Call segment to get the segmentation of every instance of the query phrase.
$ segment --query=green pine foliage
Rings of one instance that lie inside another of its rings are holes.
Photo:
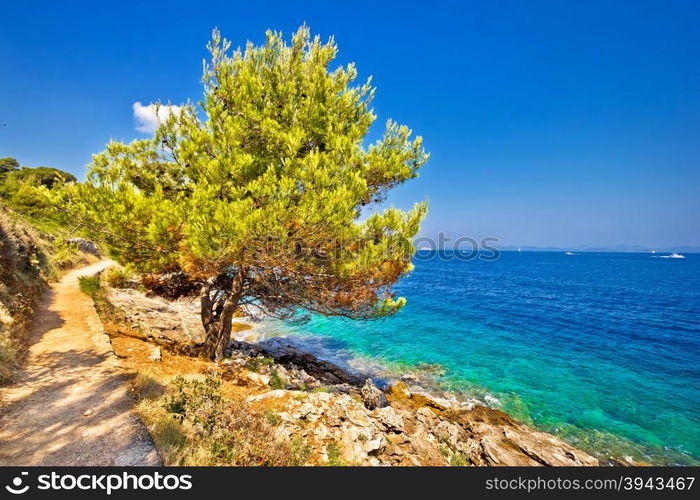
[[[20,166],[19,162],[15,158],[9,157],[0,158],[0,174],[10,172],[18,169]]]
[[[154,137],[126,143],[111,142],[103,152],[94,156],[86,183],[66,186],[57,202],[73,220],[81,220],[96,238],[106,243],[115,258],[142,274],[176,276],[201,285],[203,322],[208,333],[206,354],[219,357],[230,336],[230,316],[240,305],[254,303],[268,314],[289,320],[301,311],[368,319],[396,313],[406,302],[391,292],[391,285],[412,269],[413,241],[428,207],[420,202],[408,213],[394,208],[371,214],[372,205],[385,200],[388,190],[416,176],[428,158],[420,137],[412,138],[409,128],[389,120],[382,138],[369,145],[364,142],[375,117],[370,106],[375,92],[369,80],[356,85],[357,71],[354,65],[333,66],[338,49],[332,38],[324,43],[303,25],[287,43],[281,33],[268,31],[265,45],[231,51],[231,44],[215,30],[208,48],[212,58],[204,64],[204,97],[198,106],[188,102],[179,113],[164,115]]]

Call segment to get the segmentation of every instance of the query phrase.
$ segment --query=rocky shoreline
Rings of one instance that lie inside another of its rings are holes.
[[[549,434],[527,427],[500,411],[474,402],[442,398],[399,382],[381,389],[367,376],[350,372],[333,363],[320,359],[279,337],[256,342],[237,340],[232,342],[218,366],[224,379],[253,389],[247,400],[250,405],[275,405],[278,418],[277,433],[284,438],[301,437],[327,462],[335,460],[354,465],[531,465],[590,466],[601,465],[599,460]],[[157,297],[148,297],[135,289],[108,289],[106,296],[120,322],[139,332],[155,344],[187,354],[187,347],[201,342],[203,330],[199,321],[197,302],[189,300],[168,301]],[[237,338],[245,338],[245,326],[239,325]],[[155,349],[153,360],[158,361],[160,347]]]

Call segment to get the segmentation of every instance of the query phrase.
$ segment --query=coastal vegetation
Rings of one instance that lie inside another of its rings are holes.
[[[33,167],[21,166],[20,162],[14,158],[0,158],[0,202],[13,209],[35,226],[51,233],[62,232],[62,225],[45,192],[49,191],[65,183],[71,183],[77,180],[72,174],[52,167]]]
[[[8,381],[23,349],[26,331],[31,321],[36,307],[48,283],[57,279],[69,269],[88,263],[96,257],[80,250],[79,245],[59,236],[39,230],[31,224],[20,214],[0,202],[0,382]]]
[[[358,73],[354,65],[333,66],[338,49],[332,38],[325,44],[304,25],[287,42],[280,33],[268,31],[264,46],[246,45],[245,50],[230,51],[231,44],[215,29],[208,48],[212,57],[203,70],[204,96],[198,107],[190,102],[174,113],[163,113],[154,137],[126,143],[114,142],[94,157],[85,183],[67,184],[55,201],[71,220],[77,220],[92,237],[104,243],[112,256],[142,276],[141,284],[174,298],[198,293],[206,336],[200,351],[209,358],[221,358],[230,340],[232,316],[241,306],[252,305],[270,317],[302,321],[308,313],[364,319],[394,315],[406,302],[392,292],[391,286],[412,269],[413,241],[428,207],[423,202],[406,212],[393,208],[361,218],[393,188],[414,177],[428,158],[420,137],[412,138],[410,129],[389,120],[381,139],[369,145],[364,145],[375,117],[370,106],[375,92],[370,81],[355,85]]]
[[[23,167],[15,158],[0,158],[0,382],[9,380],[13,369],[22,351],[27,327],[32,318],[35,308],[48,282],[56,280],[69,269],[86,263],[93,257],[81,250],[78,240],[70,240],[69,233],[56,216],[43,191],[51,190],[60,183],[76,181],[72,175],[54,168],[44,167],[35,168]]]

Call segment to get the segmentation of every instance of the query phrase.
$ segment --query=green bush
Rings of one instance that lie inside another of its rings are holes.
[[[52,264],[59,270],[67,269],[73,267],[76,255],[79,251],[78,245],[69,243],[63,238],[57,238],[54,241],[54,247],[55,251],[51,257]]]
[[[263,414],[264,417],[269,424],[274,427],[278,426],[281,422],[281,420],[280,416],[276,413],[270,410],[266,410]]]
[[[0,174],[10,172],[19,169],[20,165],[18,161],[14,158],[9,157],[0,158]]]
[[[249,371],[257,372],[264,366],[272,366],[274,363],[274,359],[267,357],[255,357],[257,358],[252,358],[248,360],[245,366]]]
[[[72,174],[50,167],[19,167],[19,163],[11,158],[2,158],[0,162],[0,198],[6,204],[27,218],[32,225],[41,230],[56,235],[60,234],[65,231],[64,226],[69,226],[73,224],[74,220],[66,220],[57,212],[49,201],[49,191],[65,183],[75,183],[76,179]]]
[[[326,446],[326,451],[328,459],[327,465],[332,466],[345,466],[346,464],[343,459],[342,454],[339,447],[337,443],[333,441]]]
[[[111,287],[120,289],[137,287],[137,284],[131,271],[126,268],[119,267],[111,267],[104,272],[104,281]]]
[[[456,452],[451,456],[450,461],[450,466],[458,467],[465,466],[468,464],[467,458],[465,454],[460,452]]]
[[[219,392],[221,382],[209,375],[204,381],[194,380],[188,380],[178,375],[174,380],[172,384],[175,393],[168,396],[164,404],[165,409],[180,421],[187,419],[207,436],[211,434],[219,421],[223,418],[222,398]]]
[[[269,386],[273,389],[283,389],[287,386],[286,385],[279,375],[276,370],[273,369],[271,372]]]
[[[80,290],[94,299],[97,294],[101,288],[100,280],[99,276],[78,276],[79,286]]]

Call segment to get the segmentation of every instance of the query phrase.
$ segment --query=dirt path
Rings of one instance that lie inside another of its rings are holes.
[[[160,461],[147,431],[134,412],[128,392],[128,381],[112,351],[102,325],[90,299],[79,290],[77,276],[94,274],[112,263],[104,260],[70,273],[58,283],[53,285],[38,313],[25,366],[17,376],[15,384],[0,391],[0,465],[122,465],[160,465]]]

